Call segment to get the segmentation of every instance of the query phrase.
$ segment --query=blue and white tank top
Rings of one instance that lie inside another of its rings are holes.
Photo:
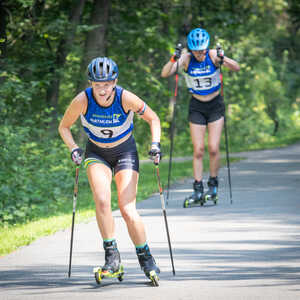
[[[203,95],[208,95],[220,89],[221,84],[220,77],[220,70],[213,63],[209,55],[209,49],[206,53],[205,60],[202,62],[197,61],[195,57],[191,54],[191,59],[188,68],[186,72],[184,72],[186,83],[190,92],[194,94]]]
[[[90,139],[97,142],[106,143],[111,143],[119,140],[125,136],[133,130],[133,121],[134,113],[130,110],[127,114],[124,110],[122,106],[122,96],[123,88],[116,85],[114,101],[109,107],[104,107],[98,104],[94,98],[92,92],[92,88],[90,87],[85,90],[88,99],[88,103],[87,110],[85,115],[81,114],[81,122],[83,126],[85,131]]]

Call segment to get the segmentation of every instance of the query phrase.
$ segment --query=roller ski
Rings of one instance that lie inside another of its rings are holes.
[[[124,275],[124,269],[121,263],[119,251],[118,252],[116,241],[111,241],[113,242],[106,242],[104,243],[105,255],[105,263],[103,267],[97,267],[93,269],[93,271],[97,284],[101,284],[102,279],[107,278],[118,278],[119,282],[123,281]]]
[[[194,180],[193,186],[194,190],[193,194],[184,200],[183,207],[186,208],[196,206],[203,206],[203,205],[205,202],[204,194],[204,190],[202,181],[199,182],[195,181]]]
[[[152,286],[156,286],[155,287],[159,286],[159,279],[158,275],[160,272],[160,270],[157,266],[153,257],[150,252],[148,245],[144,246],[146,247],[141,248],[137,248],[136,251],[138,258],[139,263],[141,268],[145,274],[147,278],[149,278],[151,281]]]
[[[208,185],[208,190],[204,195],[205,202],[206,201],[213,201],[216,206],[218,199],[217,190],[218,192],[218,178],[216,177],[209,177],[209,179],[207,183]]]

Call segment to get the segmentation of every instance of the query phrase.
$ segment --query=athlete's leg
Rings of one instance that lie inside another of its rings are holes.
[[[119,170],[115,176],[118,191],[119,205],[120,210],[123,217],[127,225],[128,231],[131,239],[136,248],[136,252],[138,259],[140,265],[146,276],[150,278],[150,272],[155,271],[156,273],[160,273],[160,270],[157,266],[153,257],[150,252],[150,249],[146,241],[146,237],[144,225],[141,218],[136,209],[136,198],[138,178],[138,172],[134,170],[128,169]]]
[[[203,159],[205,148],[205,139],[206,125],[195,124],[190,122],[190,129],[191,137],[193,145],[193,166],[194,178],[197,182],[202,180],[203,172]]]
[[[122,169],[116,173],[115,178],[117,187],[118,195],[119,207],[122,215],[127,225],[128,231],[131,239],[134,245],[140,245],[146,243],[146,236],[145,232],[144,225],[141,218],[136,209],[136,199],[138,179],[139,173],[131,169]]]
[[[96,217],[98,225],[101,235],[103,239],[113,239],[115,236],[115,230],[114,221],[111,210],[111,191],[112,173],[111,169],[107,166],[103,164],[99,163],[93,163],[88,165],[87,172],[88,177],[93,196],[95,202],[96,212]]]
[[[222,116],[221,118],[213,122],[209,122],[208,125],[208,149],[210,160],[210,176],[215,178],[218,174],[218,172],[220,164],[220,142],[224,123],[224,119]]]

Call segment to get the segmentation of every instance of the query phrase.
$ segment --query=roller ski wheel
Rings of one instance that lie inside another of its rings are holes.
[[[204,195],[205,202],[206,201],[213,201],[216,206],[218,199],[217,191],[218,193],[218,178],[216,177],[209,177],[209,179],[207,183],[208,185],[208,190]]]
[[[198,200],[199,199],[195,199],[192,197],[193,195],[189,197],[184,200],[183,204],[183,208],[187,208],[195,206],[203,206],[205,202],[206,201],[202,198]]]
[[[118,279],[120,282],[123,281],[124,277],[124,269],[122,265],[121,265],[118,271],[113,273],[107,270],[102,270],[102,268],[101,267],[97,267],[93,269],[93,272],[95,277],[96,283],[100,285],[103,279],[106,278],[118,278]]]
[[[159,278],[155,271],[156,270],[152,270],[151,272],[150,270],[149,277],[149,278],[151,281],[152,286],[157,287],[159,286]]]
[[[203,194],[204,190],[202,181],[198,182],[196,180],[193,184],[194,191],[192,195],[186,198],[183,203],[183,208],[186,208],[196,206],[203,206],[205,202],[205,197],[204,199]]]
[[[216,205],[218,200],[218,196],[217,195],[213,196],[209,194],[205,195],[205,200],[208,201],[214,201],[212,202]]]

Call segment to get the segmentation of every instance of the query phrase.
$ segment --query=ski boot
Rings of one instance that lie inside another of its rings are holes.
[[[139,263],[141,268],[147,277],[150,279],[153,286],[159,286],[159,282],[158,284],[159,278],[157,274],[159,274],[161,270],[157,267],[154,259],[150,252],[148,245],[147,245],[142,248],[136,248],[136,251],[138,258]]]
[[[194,180],[193,186],[194,190],[193,194],[184,200],[183,207],[186,208],[191,207],[195,205],[200,204],[202,207],[205,202],[203,195],[204,190],[202,181],[199,182],[195,181]]]
[[[207,183],[208,184],[208,188],[209,190],[204,194],[204,198],[207,202],[209,200],[214,202],[215,206],[217,203],[218,197],[217,193],[218,189],[218,177],[209,177],[209,179]]]
[[[100,285],[103,278],[115,278],[117,277],[119,281],[122,281],[124,276],[124,269],[121,263],[119,251],[118,251],[116,242],[115,241],[111,241],[109,242],[105,242],[103,243],[105,252],[105,263],[103,267],[97,267],[93,269],[93,274],[94,272],[96,282]]]

